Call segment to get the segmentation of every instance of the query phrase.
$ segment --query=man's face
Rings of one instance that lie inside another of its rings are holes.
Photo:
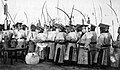
[[[18,29],[21,29],[21,25],[19,23],[18,25]]]
[[[82,27],[82,32],[85,33],[86,31],[86,27]]]
[[[60,29],[58,28],[55,30],[58,32],[60,32]]]

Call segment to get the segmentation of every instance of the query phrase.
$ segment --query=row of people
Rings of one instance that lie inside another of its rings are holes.
[[[96,26],[92,25],[87,29],[89,30],[85,29],[89,26],[87,25],[83,25],[69,26],[63,27],[62,25],[58,25],[56,24],[51,27],[45,26],[44,28],[40,27],[36,27],[35,25],[31,25],[31,30],[29,31],[25,30],[21,23],[18,23],[12,31],[9,31],[14,35],[11,37],[15,37],[17,39],[18,45],[17,43],[17,48],[19,48],[23,47],[24,44],[28,44],[29,45],[28,54],[30,53],[34,53],[35,52],[38,56],[39,58],[37,59],[44,59],[48,57],[48,59],[53,60],[58,63],[64,63],[64,59],[66,61],[72,61],[73,63],[82,64],[87,64],[91,65],[95,64],[109,66],[117,63],[114,62],[118,62],[117,65],[118,67],[119,65],[119,58],[117,58],[115,59],[111,57],[111,48],[113,48],[112,43],[112,37],[110,33],[109,32],[109,26],[104,24],[100,23],[99,28],[100,26],[100,33],[101,33],[99,37],[97,37],[97,35],[95,31]],[[119,55],[117,56],[119,57]],[[34,60],[33,61],[34,63]],[[114,60],[116,61],[113,61]]]

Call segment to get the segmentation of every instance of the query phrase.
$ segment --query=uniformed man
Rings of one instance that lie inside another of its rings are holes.
[[[67,34],[70,32],[70,26],[66,25],[65,28],[66,28],[65,31]]]
[[[29,48],[28,52],[32,52],[30,53],[35,52],[36,42],[35,44],[37,32],[35,32],[36,28],[36,27],[33,23],[31,26],[31,31],[29,31],[27,38],[27,43],[28,41]]]
[[[57,32],[56,39],[55,37],[56,47],[54,59],[54,62],[62,64],[60,63],[63,63],[64,58],[65,54],[66,42],[65,43],[66,39],[66,34],[64,30],[65,30],[63,26],[59,25],[56,30]]]
[[[96,49],[97,35],[95,31],[96,26],[92,24],[91,24],[89,29],[90,31],[89,30],[88,35],[92,37],[89,37],[88,41],[87,40],[89,52],[88,53],[89,60],[87,61],[89,61],[89,65],[93,65],[94,63],[94,61]]]
[[[78,42],[79,46],[78,57],[78,62],[76,63],[81,64],[86,64],[84,65],[88,64],[88,45],[87,41],[90,39],[88,38],[92,36],[88,35],[88,32],[86,32],[86,27],[89,25],[81,25],[82,29],[82,33],[81,37]]]
[[[72,32],[68,33],[66,38],[68,42],[66,53],[65,58],[65,60],[69,60],[75,63],[77,60],[77,44],[76,44],[78,40],[78,34],[74,28],[75,27],[70,27],[70,31]]]
[[[46,40],[50,41],[48,43],[48,47],[50,48],[49,55],[49,59],[52,60],[54,59],[55,51],[55,42],[56,32],[57,34],[55,27],[52,27],[50,31],[48,33],[48,39]]]
[[[120,67],[120,27],[118,27],[118,34],[117,39],[113,44],[114,51],[113,52],[111,58],[110,56],[111,60],[111,66],[114,67]]]
[[[17,23],[18,30],[17,30],[16,34],[16,38],[18,43],[17,48],[21,48],[25,47],[25,40],[26,34],[25,36],[25,31],[23,30],[22,23]]]
[[[44,29],[41,27],[37,27],[38,33],[36,37],[36,42],[37,40],[36,45],[36,49],[35,50],[38,54],[41,60],[44,60],[45,58],[45,48],[46,48],[48,44],[45,42],[47,39],[47,34],[43,33]]]
[[[101,23],[99,25],[100,29],[100,33],[101,33],[99,37],[98,38],[96,48],[98,49],[99,53],[100,54],[96,53],[96,58],[95,58],[97,61],[98,65],[109,66],[110,66],[110,50],[112,43],[112,37],[110,33],[109,32],[109,25],[108,25]],[[97,58],[97,56],[98,56],[98,57]]]

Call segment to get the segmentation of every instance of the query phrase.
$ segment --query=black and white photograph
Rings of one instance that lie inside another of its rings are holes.
[[[0,0],[0,70],[120,70],[120,0]]]

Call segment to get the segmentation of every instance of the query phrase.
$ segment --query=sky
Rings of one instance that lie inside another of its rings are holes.
[[[97,26],[101,21],[100,22],[101,18],[101,13],[99,5],[101,6],[102,10],[102,23],[104,23],[110,25],[110,32],[112,35],[114,39],[116,39],[117,33],[117,28],[119,27],[119,23],[117,23],[115,14],[114,13],[107,4],[110,4],[110,0],[8,0],[7,3],[8,1],[8,9],[10,14],[15,22],[15,23],[18,22],[22,22],[27,25],[29,26],[31,24],[35,24],[39,21],[37,20],[40,19],[42,25],[44,24],[44,20],[42,16],[41,18],[42,8],[45,1],[46,1],[46,2],[43,12],[44,12],[46,21],[47,21],[46,9],[47,7],[48,12],[53,20],[53,17],[55,20],[55,18],[59,19],[59,21],[60,23],[65,25],[68,24],[68,20],[69,21],[67,17],[64,13],[59,10],[58,11],[56,7],[58,7],[62,9],[68,13],[70,15],[72,10],[73,4],[74,6],[74,8],[80,10],[87,18],[87,16],[90,17],[91,23],[92,24],[96,25]],[[115,10],[118,16],[117,16],[119,20],[120,23],[120,0],[111,0],[112,2],[112,6]],[[81,24],[82,22],[83,16],[79,13],[77,11],[73,11],[73,17],[74,15],[73,24]],[[0,24],[2,24],[4,23],[5,15],[3,14],[4,10],[2,6],[2,2],[0,0]],[[97,25],[95,19],[94,9],[95,7],[96,13],[97,21]],[[112,20],[115,23],[113,24],[112,25]],[[13,24],[12,22],[11,24]],[[93,5],[94,3],[94,6]]]

